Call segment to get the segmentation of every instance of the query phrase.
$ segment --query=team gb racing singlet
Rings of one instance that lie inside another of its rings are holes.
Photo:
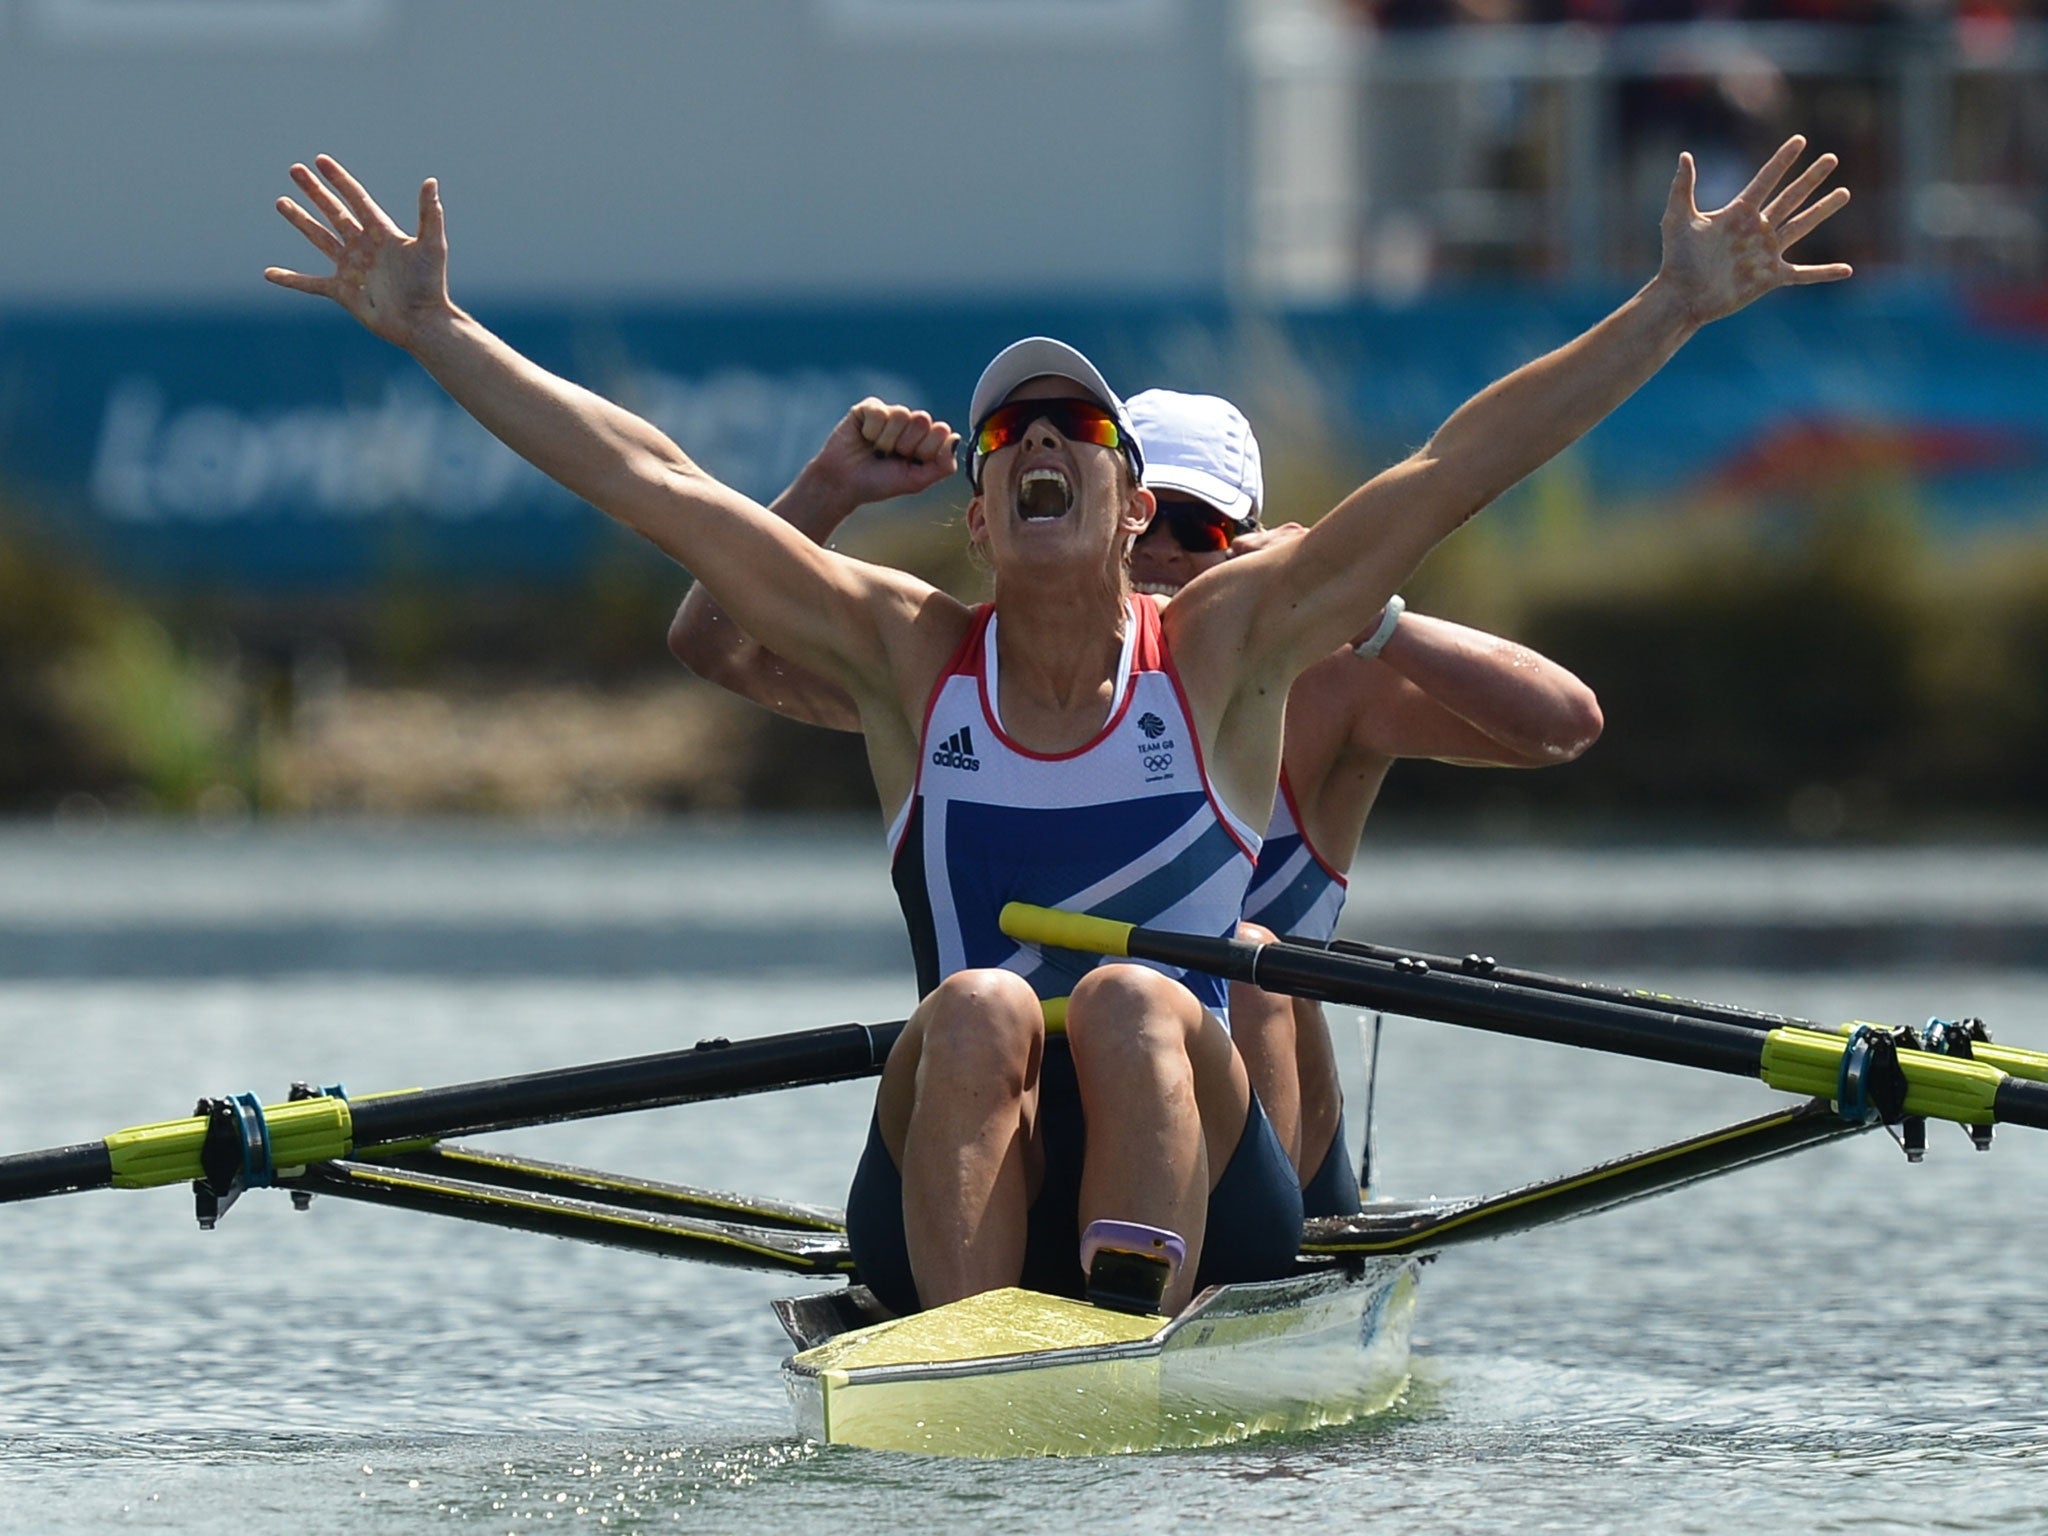
[[[1333,937],[1346,895],[1346,877],[1310,846],[1302,829],[1293,793],[1283,768],[1273,813],[1246,898],[1243,915],[1247,921],[1261,924],[1278,935],[1325,941]]]
[[[1002,967],[1022,975],[1042,999],[1063,999],[1099,956],[1019,944],[1001,933],[997,915],[1012,900],[1178,931],[1227,936],[1234,932],[1258,848],[1258,834],[1222,807],[1206,776],[1193,725],[1167,654],[1155,603],[1133,601],[1108,720],[1096,737],[1073,752],[1053,755],[1032,752],[1008,738],[999,722],[995,611],[982,605],[961,648],[934,688],[923,725],[917,783],[891,831],[893,879],[911,937],[921,994],[962,968]],[[1154,965],[1188,985],[1204,1005],[1226,1019],[1227,986],[1215,978]]]

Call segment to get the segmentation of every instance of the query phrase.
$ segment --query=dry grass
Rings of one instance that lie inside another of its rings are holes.
[[[465,695],[419,689],[345,687],[301,704],[290,727],[267,747],[263,765],[266,809],[298,813],[481,814],[519,817],[623,820],[666,811],[731,809],[745,800],[744,770],[752,709],[708,687],[677,678],[604,691],[573,687],[524,688]]]

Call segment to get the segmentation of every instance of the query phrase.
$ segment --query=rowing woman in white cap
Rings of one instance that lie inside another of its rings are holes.
[[[1473,766],[1540,768],[1571,762],[1596,740],[1603,723],[1595,693],[1571,672],[1525,646],[1411,610],[1395,595],[1355,638],[1298,675],[1289,692],[1282,766],[1274,805],[1242,916],[1265,933],[1331,939],[1345,902],[1348,871],[1376,797],[1396,759],[1422,758]],[[1207,569],[1302,530],[1260,528],[1265,489],[1258,440],[1238,407],[1220,397],[1154,390],[1131,397],[1130,410],[1147,452],[1146,483],[1160,503],[1153,524],[1132,549],[1131,572],[1135,589],[1170,598]],[[1360,1207],[1357,1176],[1347,1158],[1340,1080],[1322,1005],[1232,985],[1231,1028],[1266,1114],[1301,1176],[1306,1216],[1347,1215]]]
[[[1592,744],[1603,724],[1594,692],[1569,671],[1521,645],[1408,610],[1396,598],[1359,638],[1303,672],[1290,691],[1279,788],[1246,899],[1244,918],[1264,932],[1328,940],[1344,905],[1348,869],[1375,799],[1394,760],[1420,757],[1469,765],[1532,768],[1568,763]],[[1148,389],[1126,402],[1145,454],[1144,481],[1159,509],[1129,556],[1133,589],[1165,600],[1219,562],[1304,530],[1261,528],[1264,488],[1260,444],[1242,411],[1218,396]],[[1350,1214],[1361,1196],[1343,1135],[1343,1099],[1328,1027],[1320,1003],[1272,996],[1236,983],[1230,993],[1230,1028],[1262,1109],[1298,1173],[1307,1217]],[[944,476],[954,438],[947,426],[923,411],[870,399],[853,407],[774,508],[822,543],[862,504],[924,490]],[[849,695],[749,640],[700,584],[689,591],[670,629],[670,649],[697,673],[791,718],[832,729],[859,731],[859,716]]]
[[[1051,1236],[1071,1249],[1079,1227],[1110,1218],[1180,1234],[1186,1254],[1160,1301],[1175,1309],[1217,1265],[1291,1267],[1300,1217],[1299,1184],[1259,1115],[1213,984],[1135,964],[1017,950],[995,923],[1002,902],[1067,893],[1066,905],[1192,931],[1233,932],[1277,778],[1283,710],[1294,678],[1368,623],[1437,541],[1611,412],[1700,328],[1781,286],[1846,278],[1846,266],[1793,266],[1784,252],[1848,200],[1841,188],[1815,198],[1835,162],[1825,155],[1787,182],[1805,146],[1791,140],[1726,209],[1697,211],[1691,158],[1682,158],[1664,220],[1664,260],[1652,281],[1594,328],[1468,401],[1418,452],[1369,481],[1303,535],[1220,565],[1162,609],[1128,592],[1121,555],[1153,518],[1138,444],[1116,394],[1079,353],[1039,339],[1005,350],[984,374],[969,416],[974,487],[966,524],[994,574],[993,603],[972,608],[907,575],[836,555],[706,472],[645,421],[524,359],[450,300],[444,214],[435,183],[421,185],[418,235],[407,235],[331,157],[291,171],[311,209],[285,197],[278,209],[333,270],[266,272],[279,285],[328,298],[422,363],[460,405],[533,464],[694,571],[749,634],[853,695],[896,850],[895,876],[928,990],[887,1065],[877,1097],[876,1140],[903,1193],[892,1210],[871,1201],[860,1223],[898,1224],[917,1305],[934,1305],[1020,1280],[1032,1259],[1035,1211],[1052,1195],[1042,1120],[1050,1046],[1042,1005],[1065,993],[1066,1043],[1086,1138],[1072,1224]],[[1214,1253],[1205,1250],[1213,1195],[1241,1177],[1246,1199],[1227,1202]],[[852,1230],[873,1144],[848,1205],[857,1262],[890,1234]],[[976,800],[984,746],[1003,783],[999,800]]]

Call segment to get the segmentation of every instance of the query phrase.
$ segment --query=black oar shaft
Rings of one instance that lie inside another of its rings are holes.
[[[1333,940],[1322,946],[1334,953],[1392,962],[1403,960],[1420,961],[1443,973],[1475,975],[1520,987],[1612,1002],[1629,1007],[1650,1006],[1680,1016],[1722,1021],[1764,1031],[1785,1027],[1817,1029],[1822,1026],[1799,1018],[1730,1005],[1554,976],[1502,965],[1476,956],[1459,959],[1352,940]]]
[[[1437,969],[1410,955],[1388,960],[1284,941],[1261,943],[1143,928],[1112,919],[1011,903],[1001,913],[1003,932],[1026,943],[1163,962],[1303,998],[1374,1007],[1478,1029],[1761,1079],[1778,1090],[1831,1099],[1849,1119],[1932,1117],[1975,1127],[2003,1121],[2048,1129],[2048,1054],[1983,1045],[1968,1052],[1922,1051],[1908,1034],[1864,1026],[1839,1034],[1790,1025],[1760,1031],[1754,1023],[1669,1011],[1640,998],[1621,1001]]]
[[[0,1202],[106,1187],[113,1178],[112,1160],[104,1140],[0,1157]]]
[[[1384,961],[1411,968],[1419,962],[1443,974],[1478,976],[1531,992],[1547,992],[1612,1003],[1627,1009],[1646,1008],[1674,1016],[1729,1024],[1754,1031],[1761,1038],[1778,1031],[1848,1034],[1797,1017],[1651,992],[1568,979],[1503,966],[1475,955],[1459,960],[1353,941],[1338,940],[1310,945],[1336,955]],[[1930,1019],[1930,1029],[1940,1024],[1945,1032],[1924,1042],[1925,1048],[1939,1055],[1985,1062],[2005,1074],[2036,1082],[2048,1082],[2048,1052],[1992,1043],[1981,1031],[1967,1032],[1959,1025]],[[1308,941],[1286,940],[1297,949]]]
[[[1253,949],[1254,958],[1242,980],[1292,995],[1378,1008],[1496,1033],[1560,1042],[1595,1050],[1746,1076],[1759,1072],[1764,1037],[1754,1027],[1562,992],[1525,988],[1487,978],[1324,951],[1294,944],[1269,944]],[[1132,953],[1140,954],[1138,933],[1149,943],[1157,934],[1138,929],[1132,937]]]
[[[1994,1102],[1997,1119],[2001,1122],[2025,1125],[2036,1129],[2048,1129],[2048,1084],[2009,1077],[1997,1086]]]
[[[356,1149],[591,1117],[873,1075],[883,1067],[904,1023],[854,1023],[751,1040],[702,1042],[694,1049],[442,1087],[339,1100],[322,1096],[258,1109],[247,1099],[264,1160],[280,1168],[333,1159]],[[0,1157],[0,1203],[103,1187],[148,1187],[200,1178],[213,1119],[206,1114],[119,1131],[101,1141]]]
[[[868,1076],[881,1068],[903,1025],[899,1022],[879,1025],[849,1024],[739,1042],[712,1041],[689,1050],[350,1101],[356,1146],[472,1134]]]
[[[1375,1008],[1503,1034],[1546,1040],[1750,1077],[1759,1071],[1764,1036],[1750,1026],[1684,1016],[1634,1001],[1626,1003],[1517,986],[1494,979],[1438,969],[1403,957],[1389,961],[1282,941],[1263,944],[1137,927],[1116,935],[1129,955],[1219,975],[1297,997]]]

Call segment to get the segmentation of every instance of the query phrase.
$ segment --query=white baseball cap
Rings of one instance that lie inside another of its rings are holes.
[[[1053,338],[1038,336],[1022,339],[1004,348],[986,367],[974,390],[970,404],[968,470],[971,481],[979,481],[979,462],[972,446],[982,424],[1016,388],[1033,378],[1047,376],[1070,379],[1112,413],[1123,436],[1134,474],[1142,478],[1146,469],[1141,437],[1126,407],[1098,369],[1079,350]]]
[[[1235,520],[1243,533],[1258,525],[1263,499],[1263,479],[1259,444],[1247,419],[1235,405],[1220,397],[1154,389],[1133,396],[1127,405],[1130,417],[1148,451],[1141,478],[1148,489],[1178,492],[1195,497]]]

